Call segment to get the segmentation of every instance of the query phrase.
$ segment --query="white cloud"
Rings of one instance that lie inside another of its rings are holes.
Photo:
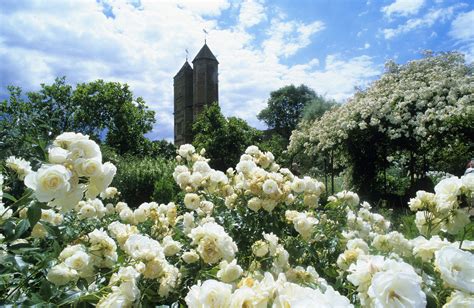
[[[239,22],[241,26],[245,28],[254,26],[267,19],[264,6],[263,1],[253,0],[244,0],[241,4],[240,8],[239,17]]]
[[[222,11],[230,7],[230,2],[226,0],[204,0],[200,1],[192,0],[166,0],[169,2],[174,2],[180,7],[193,12],[199,15],[208,16],[215,16],[219,15]],[[165,1],[160,1],[163,2]]]
[[[474,10],[459,14],[451,24],[451,29],[449,35],[462,44],[460,50],[465,53],[467,62],[474,62]]]
[[[240,17],[237,24],[224,28],[219,25],[217,16],[230,6],[228,1],[210,1],[201,7],[194,1],[164,1],[142,0],[139,5],[123,0],[106,1],[114,18],[104,15],[102,4],[95,1],[72,1],[52,0],[41,2],[27,2],[6,7],[0,3],[0,19],[2,23],[0,30],[0,88],[10,84],[18,85],[28,90],[37,90],[40,83],[51,83],[56,76],[66,75],[69,83],[87,82],[99,79],[128,83],[135,95],[143,97],[152,110],[156,111],[157,122],[149,138],[173,138],[173,77],[184,62],[186,47],[190,52],[191,60],[203,44],[203,27],[209,31],[208,44],[219,60],[219,101],[226,116],[240,116],[256,127],[262,128],[263,124],[256,119],[256,115],[265,105],[270,92],[290,83],[298,84],[305,83],[320,93],[336,99],[345,99],[353,93],[355,86],[363,86],[380,73],[381,68],[375,65],[370,57],[362,56],[344,59],[338,55],[327,56],[322,63],[314,56],[305,63],[293,64],[283,64],[287,59],[310,44],[313,36],[324,29],[323,22],[316,20],[307,23],[289,19],[276,10],[277,17],[272,18],[264,40],[256,46],[254,35],[246,29],[265,19],[261,15]],[[269,14],[265,7],[262,14]]]
[[[391,39],[395,37],[417,29],[424,28],[428,28],[432,26],[438,22],[443,22],[453,17],[455,10],[464,5],[460,4],[462,5],[457,5],[439,9],[432,9],[426,14],[419,18],[409,19],[406,23],[402,24],[395,28],[388,28],[382,30],[385,39]]]
[[[312,35],[323,30],[326,27],[322,21],[315,21],[309,24],[305,24],[298,21],[286,21],[279,18],[275,18],[271,20],[271,24],[267,32],[269,36],[262,44],[265,54],[269,57],[277,57],[281,56],[288,57],[295,54],[298,50],[307,46],[311,43],[310,39]]]
[[[424,0],[396,0],[396,1],[387,6],[383,7],[382,8],[381,10],[387,17],[391,17],[393,15],[398,15],[405,16],[417,14],[421,8],[424,4]]]
[[[459,14],[456,18],[452,23],[450,34],[454,39],[465,41],[469,41],[474,40],[474,10]]]

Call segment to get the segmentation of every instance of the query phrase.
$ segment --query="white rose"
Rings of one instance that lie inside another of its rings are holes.
[[[207,162],[203,161],[198,161],[194,163],[193,168],[193,173],[197,172],[203,175],[207,175],[211,170],[211,169]]]
[[[457,209],[453,211],[452,211],[449,216],[444,226],[447,232],[451,234],[456,234],[463,230],[466,225],[470,223],[470,216],[466,209]]]
[[[97,158],[85,159],[80,158],[75,161],[74,165],[75,169],[79,176],[92,177],[99,176],[102,172],[102,165],[101,161]]]
[[[186,305],[190,308],[213,307],[217,308],[221,307],[224,308],[229,307],[232,290],[232,286],[215,280],[207,280],[201,285],[194,285],[187,294],[185,298]]]
[[[241,172],[245,174],[247,174],[251,172],[255,167],[256,169],[256,164],[252,161],[247,160],[243,161],[241,160],[236,166],[236,168],[237,172]]]
[[[472,253],[464,251],[454,247],[446,246],[435,253],[435,260],[434,264],[439,271],[444,282],[449,286],[462,291],[470,293],[474,293],[474,256]]]
[[[258,257],[262,257],[266,255],[269,251],[269,246],[266,241],[258,240],[260,241],[256,241],[252,246],[252,251],[254,255]]]
[[[182,157],[188,159],[190,159],[195,152],[195,147],[189,144],[184,144],[183,146],[182,144],[178,150],[178,154]]]
[[[373,307],[379,308],[404,307],[422,308],[426,307],[426,296],[421,287],[421,279],[417,274],[406,272],[400,272],[393,270],[389,270],[387,271],[375,273],[367,294],[372,299]]]
[[[163,240],[163,244],[162,244],[165,256],[171,256],[175,255],[181,250],[182,244],[172,239],[171,236],[166,236]]]
[[[47,276],[47,280],[49,281],[57,286],[65,285],[71,281],[75,280],[77,277],[77,271],[68,267],[64,263],[60,263],[49,270]]]
[[[200,185],[204,177],[203,176],[200,172],[192,172],[194,173],[190,176],[189,181],[192,185],[196,187]],[[177,177],[179,178],[181,175]]]
[[[78,215],[80,219],[88,218],[92,218],[96,216],[96,208],[89,203],[87,203],[81,207],[79,212]]]
[[[234,308],[251,307],[262,308],[266,308],[267,306],[268,298],[259,295],[256,291],[249,287],[244,286],[236,290],[232,295],[229,308]]]
[[[469,174],[462,176],[461,179],[463,187],[468,190],[472,193],[474,193],[474,173],[469,173]]]
[[[54,145],[64,147],[68,147],[71,143],[83,140],[88,140],[89,136],[88,135],[84,135],[80,133],[69,132],[65,132],[58,136],[56,138],[54,141]]]
[[[278,185],[275,181],[271,179],[267,179],[263,184],[262,188],[265,193],[268,194],[273,194],[278,192]]]
[[[38,222],[33,228],[31,232],[31,236],[34,238],[43,238],[47,236],[48,234],[47,230],[45,228],[42,224]]]
[[[187,171],[179,173],[176,177],[176,181],[178,185],[182,186],[187,185],[190,181],[191,176],[190,172]]]
[[[104,192],[109,185],[111,184],[114,177],[116,173],[117,169],[111,162],[107,162],[102,165],[102,171],[99,175],[91,177],[88,185],[88,189],[86,193],[87,198],[93,199],[102,192]]]
[[[245,151],[245,154],[254,155],[256,155],[260,153],[260,151],[258,147],[254,145],[249,146]]]
[[[48,202],[55,198],[63,196],[69,191],[70,185],[69,181],[71,177],[71,172],[61,165],[44,165],[36,172],[31,172],[26,176],[24,181],[26,186],[34,190],[36,198],[41,202]]]
[[[248,202],[248,206],[252,211],[256,212],[261,208],[262,204],[261,200],[257,197],[252,197]]]
[[[77,251],[71,256],[67,258],[64,262],[68,267],[79,271],[85,268],[89,265],[90,260],[90,256],[86,253],[83,251]]]
[[[458,178],[456,177],[452,177],[450,178],[444,179],[439,182],[435,187],[434,189],[437,196],[438,197],[442,199],[451,200],[456,200],[458,195],[460,194],[461,189],[462,185],[462,181]]]
[[[291,189],[296,193],[300,193],[304,191],[306,186],[306,185],[305,181],[299,178],[295,177],[292,183],[291,184]]]
[[[65,163],[68,157],[69,153],[70,152],[60,147],[53,147],[48,150],[48,158],[50,163],[57,164],[61,164]]]
[[[277,203],[275,200],[267,199],[263,199],[261,205],[262,203],[262,208],[268,212],[270,212],[271,213],[275,207],[276,207]]]
[[[97,143],[91,140],[80,140],[75,142],[71,143],[68,149],[71,153],[70,157],[74,160],[81,158],[87,159],[90,158],[95,158],[101,161],[102,159],[102,155],[100,149],[100,148]]]
[[[184,203],[187,209],[192,210],[194,210],[198,208],[200,204],[200,196],[194,193],[187,193],[184,198]]]
[[[133,212],[130,208],[126,207],[128,208],[123,209],[119,214],[120,219],[125,222],[132,223],[134,220],[134,216]]]
[[[138,223],[141,223],[147,220],[148,215],[147,211],[143,208],[136,208],[133,213],[135,221]]]
[[[112,289],[113,291],[103,298],[98,302],[96,307],[99,308],[107,308],[111,307],[116,308],[123,308],[130,307],[132,304],[128,299],[126,295],[121,291],[121,289],[116,286],[113,286]]]
[[[447,302],[443,307],[444,308],[469,308],[474,307],[474,295],[472,295],[459,291],[454,291],[450,296]]]
[[[199,260],[199,256],[197,252],[195,250],[191,250],[184,253],[183,253],[182,257],[183,261],[189,264],[196,262]]]
[[[76,244],[78,245],[69,245],[65,248],[62,251],[59,256],[59,259],[64,261],[66,259],[70,257],[76,253],[76,252],[80,251],[84,252],[85,250],[84,246],[80,244]]]
[[[54,200],[49,203],[49,206],[58,208],[63,213],[68,211],[72,209],[76,206],[78,202],[82,200],[84,193],[85,189],[86,189],[84,184],[81,184],[74,186],[63,196],[55,198]]]
[[[228,283],[229,283],[236,280],[237,279],[242,275],[243,271],[241,267],[235,262],[238,262],[234,259],[230,264],[226,261],[222,261],[219,265],[220,269],[217,273],[217,277],[222,281]]]

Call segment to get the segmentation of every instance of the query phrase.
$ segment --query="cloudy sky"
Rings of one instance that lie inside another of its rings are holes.
[[[52,83],[57,76],[66,76],[69,83],[73,84],[101,79],[128,83],[135,94],[142,97],[157,114],[157,121],[150,139],[173,138],[173,77],[185,61],[185,49],[189,50],[191,60],[203,44],[204,37],[203,28],[209,32],[207,42],[219,61],[220,103],[225,115],[242,117],[258,129],[265,126],[256,119],[256,114],[264,107],[270,92],[288,84],[307,84],[321,94],[343,101],[352,95],[355,87],[364,87],[383,73],[384,63],[391,58],[400,64],[421,57],[420,52],[427,49],[438,51],[458,50],[464,52],[469,61],[474,61],[474,1],[436,0],[242,0],[1,0],[0,5],[0,99],[6,98],[6,85],[19,85],[25,90],[38,90],[40,83]]]

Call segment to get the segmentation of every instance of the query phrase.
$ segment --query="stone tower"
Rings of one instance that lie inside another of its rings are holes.
[[[178,146],[183,144],[192,142],[192,125],[206,105],[210,105],[214,102],[218,102],[218,61],[205,43],[192,62],[194,69],[186,62],[174,78],[174,143]]]
[[[191,128],[193,121],[193,70],[187,60],[174,78],[174,144],[179,145],[192,142]]]

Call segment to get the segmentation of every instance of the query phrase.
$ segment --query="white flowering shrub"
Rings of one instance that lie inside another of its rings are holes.
[[[417,177],[424,177],[427,171],[438,167],[442,170],[450,170],[444,166],[446,162],[461,163],[461,170],[473,151],[474,91],[474,79],[471,67],[466,64],[462,55],[455,53],[432,55],[400,66],[390,62],[387,66],[387,72],[365,90],[359,91],[346,103],[325,113],[319,120],[304,122],[292,134],[289,149],[290,153],[304,152],[311,157],[328,157],[333,163],[335,169],[342,168],[350,173],[352,184],[364,195],[374,194],[382,186],[386,188],[387,177],[382,177],[386,183],[381,183],[380,175],[384,170],[395,168],[405,174],[409,173],[413,180]]]
[[[435,194],[420,192],[409,203],[415,214],[420,236],[409,238],[395,230],[388,220],[376,212],[354,192],[342,191],[325,199],[325,186],[313,178],[296,176],[276,163],[272,154],[253,146],[247,149],[236,166],[223,172],[212,169],[202,151],[198,153],[192,145],[183,145],[178,149],[173,177],[183,193],[179,202],[163,204],[150,202],[133,209],[120,200],[120,193],[110,185],[115,172],[114,165],[102,162],[100,148],[85,135],[66,133],[57,137],[50,147],[48,161],[35,169],[17,158],[9,159],[8,167],[17,173],[16,179],[0,176],[0,302],[5,305],[95,305],[99,307],[144,307],[161,305],[199,307],[381,307],[470,306],[474,304],[474,261],[472,235],[472,213],[474,193],[474,174],[442,180],[436,187]],[[27,188],[19,200],[7,193],[10,181],[23,180]]]

